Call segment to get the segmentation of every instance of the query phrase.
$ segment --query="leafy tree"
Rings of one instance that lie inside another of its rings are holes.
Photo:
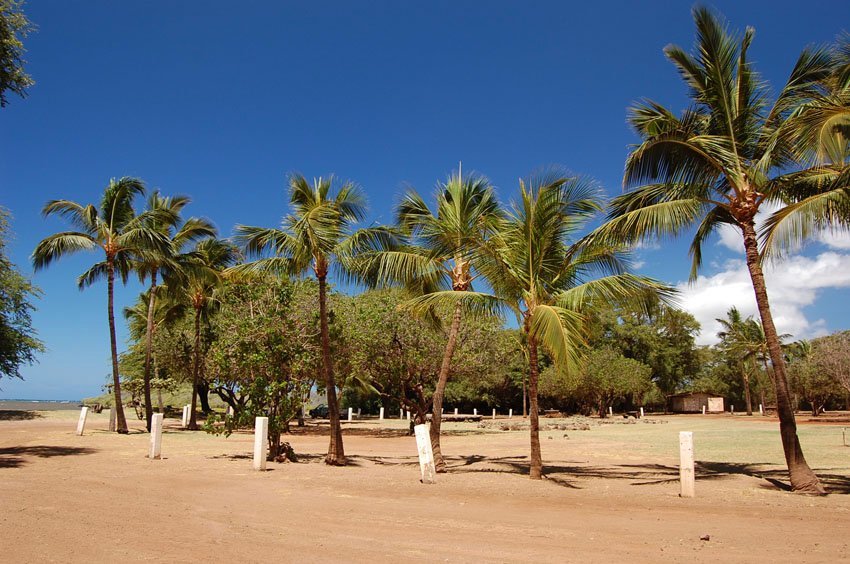
[[[617,245],[573,240],[577,232],[600,208],[596,185],[583,178],[565,176],[556,170],[550,170],[520,182],[520,197],[493,237],[482,248],[482,269],[499,299],[481,296],[482,307],[493,307],[501,301],[516,314],[525,337],[529,362],[530,439],[531,443],[530,478],[542,478],[542,461],[539,439],[538,381],[539,373],[539,345],[548,351],[555,363],[568,372],[577,368],[584,339],[584,315],[592,303],[619,301],[631,298],[650,289],[664,292],[663,286],[650,279],[625,273],[624,258]]]
[[[847,394],[850,394],[850,331],[843,331],[813,340],[813,361],[818,371],[843,387]]]
[[[6,242],[9,235],[8,219],[10,214],[0,207],[0,376],[21,378],[20,367],[25,364],[31,364],[36,361],[35,354],[44,351],[44,347],[32,326],[30,313],[35,309],[30,300],[40,295],[40,290],[16,270],[15,266],[6,255]]]
[[[837,383],[829,374],[823,371],[819,365],[815,345],[809,341],[803,340],[792,344],[789,348],[789,373],[792,390],[809,403],[812,416],[818,416],[830,398],[835,395],[838,390]]]
[[[59,258],[79,251],[101,249],[104,253],[104,260],[98,262],[78,278],[78,286],[82,289],[103,278],[107,278],[108,314],[112,363],[113,389],[117,414],[117,433],[128,433],[121,397],[113,302],[114,298],[114,284],[116,271],[125,283],[129,275],[134,256],[144,252],[165,252],[169,243],[160,233],[147,227],[151,213],[163,213],[147,211],[137,215],[133,207],[134,198],[145,193],[144,185],[140,179],[125,177],[117,180],[111,179],[98,206],[91,204],[85,206],[69,200],[51,200],[43,207],[43,215],[59,215],[80,230],[56,233],[40,241],[31,255],[35,270],[43,269]]]
[[[206,220],[193,217],[183,221],[179,214],[191,200],[185,196],[165,197],[155,190],[147,199],[148,221],[146,227],[159,233],[171,242],[164,252],[152,250],[139,255],[134,267],[141,280],[150,279],[150,286],[147,293],[148,301],[145,334],[145,355],[143,383],[144,406],[146,417],[146,427],[150,432],[152,415],[151,390],[152,346],[158,291],[158,275],[162,274],[166,286],[172,278],[179,278],[182,274],[176,257],[189,242],[205,237],[215,237],[217,233],[214,227]]]
[[[776,331],[768,299],[755,220],[764,202],[780,202],[795,185],[796,171],[787,172],[796,155],[788,119],[820,90],[820,83],[830,72],[830,58],[822,51],[804,51],[772,105],[768,106],[767,86],[759,80],[746,56],[755,32],[749,27],[739,41],[710,10],[700,7],[693,9],[698,38],[694,56],[673,45],[664,49],[687,85],[693,104],[679,116],[653,100],[640,103],[631,109],[630,122],[642,140],[628,156],[623,184],[630,190],[612,201],[608,222],[598,233],[620,242],[635,242],[647,237],[677,234],[691,226],[698,225],[690,249],[692,260],[691,279],[695,279],[702,260],[701,246],[714,231],[725,224],[739,229],[773,368],[782,441],[793,490],[821,494],[824,489],[805,461],[796,431],[780,341]]]
[[[233,415],[224,418],[222,426],[215,416],[208,417],[206,431],[230,433],[235,429],[253,424],[255,416],[269,417],[269,459],[274,460],[281,452],[281,433],[288,429],[289,421],[298,413],[309,394],[320,359],[318,342],[310,297],[316,289],[302,282],[295,284],[269,277],[252,277],[252,279],[229,282],[224,285],[218,295],[219,306],[212,321],[213,338],[207,352],[207,375],[213,385],[213,390],[234,409]]]
[[[353,230],[353,225],[364,218],[366,209],[364,197],[358,187],[349,181],[335,189],[333,178],[319,178],[310,183],[303,175],[293,174],[289,180],[289,197],[292,213],[284,218],[281,229],[238,225],[236,238],[250,256],[272,255],[238,267],[237,272],[269,272],[300,277],[312,269],[319,283],[319,313],[322,357],[321,372],[325,382],[329,408],[330,430],[330,443],[325,462],[331,465],[346,465],[331,351],[330,333],[327,306],[327,282],[333,268],[345,276],[353,277],[357,267],[357,257],[361,252],[390,247],[391,232],[381,226]]]
[[[409,244],[402,248],[389,250],[375,255],[369,265],[367,279],[374,285],[400,284],[420,297],[410,305],[441,300],[451,299],[453,314],[436,380],[436,384],[432,398],[432,418],[429,430],[437,473],[446,471],[440,444],[441,417],[445,391],[460,329],[465,297],[472,298],[472,284],[477,275],[475,268],[475,253],[492,231],[496,222],[502,215],[495,193],[488,179],[476,174],[464,176],[460,167],[445,183],[438,183],[435,193],[436,210],[432,211],[422,197],[413,190],[408,190],[397,209],[397,224],[409,240]]]
[[[24,2],[20,0],[0,0],[0,107],[5,107],[8,103],[5,91],[10,91],[22,97],[26,97],[26,90],[35,83],[24,69],[23,55],[25,51],[23,44],[23,39],[36,28],[26,17],[22,9]]]

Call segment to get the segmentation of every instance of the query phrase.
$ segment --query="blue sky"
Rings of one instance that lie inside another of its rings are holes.
[[[137,176],[166,193],[185,193],[194,199],[187,213],[209,217],[228,236],[236,223],[274,226],[285,212],[285,174],[294,170],[311,177],[331,173],[359,182],[369,196],[373,221],[390,221],[392,205],[406,183],[428,192],[462,160],[466,169],[486,173],[506,201],[514,194],[518,179],[538,167],[556,163],[597,179],[611,195],[619,192],[624,159],[634,137],[625,124],[627,106],[647,96],[678,110],[687,104],[685,88],[661,51],[666,44],[693,45],[691,2],[295,2],[226,1],[136,2],[45,0],[28,4],[25,11],[40,29],[26,41],[28,70],[37,82],[25,100],[14,97],[0,115],[0,204],[13,212],[11,259],[30,275],[29,254],[40,239],[65,227],[59,219],[41,219],[40,208],[53,197],[95,203],[110,177]],[[97,258],[92,254],[66,259],[33,276],[44,292],[33,321],[48,349],[37,365],[23,369],[24,381],[0,381],[0,398],[77,398],[98,393],[110,370],[104,284],[79,292],[74,279]],[[768,276],[780,330],[806,336],[847,328],[850,244],[839,234],[810,245]],[[830,42],[847,25],[845,2],[734,1],[713,3],[738,30],[752,24],[758,33],[750,54],[760,72],[775,86],[783,81],[804,45]],[[706,323],[734,304],[754,314],[734,238],[724,236],[709,244],[705,276],[696,286],[687,287],[688,260],[684,242],[645,246],[637,256],[643,272],[683,286],[683,303]],[[117,310],[136,299],[138,285],[117,289]],[[712,330],[707,327],[701,340],[710,341]]]

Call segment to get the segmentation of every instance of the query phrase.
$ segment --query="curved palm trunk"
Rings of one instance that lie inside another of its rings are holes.
[[[752,282],[768,349],[773,368],[773,380],[776,394],[777,410],[780,422],[780,433],[793,491],[805,493],[824,494],[825,490],[818,479],[805,460],[796,431],[796,422],[790,400],[790,396],[785,369],[785,365],[780,343],[770,310],[764,277],[760,262],[756,232],[752,221],[742,225],[747,264]]]
[[[196,411],[198,395],[198,387],[200,367],[200,326],[201,308],[196,306],[194,325],[195,333],[193,357],[193,377],[192,396],[190,418],[188,429],[193,430],[198,430],[198,426],[196,418]]]
[[[151,367],[152,351],[153,321],[155,305],[155,293],[157,285],[157,274],[155,269],[151,274],[151,283],[147,317],[146,324],[144,378],[144,394],[146,425],[148,432],[150,432],[153,412],[151,394]]]
[[[330,422],[330,440],[328,452],[325,459],[325,464],[342,466],[346,464],[341,429],[339,408],[330,353],[330,343],[327,310],[326,281],[326,275],[317,275],[319,285],[320,325],[322,357],[322,369],[325,378]]]
[[[451,361],[456,345],[461,319],[461,304],[457,303],[455,308],[446,346],[435,390],[432,399],[432,418],[429,431],[431,440],[436,472],[443,473],[447,472],[445,462],[442,456],[440,442],[441,417],[445,388],[447,383]]]
[[[539,435],[538,383],[539,370],[538,363],[537,344],[535,338],[529,335],[528,339],[529,355],[529,395],[530,447],[531,445],[529,478],[538,480],[542,478],[542,458]]]
[[[117,425],[116,432],[126,435],[129,431],[123,409],[119,375],[117,347],[114,314],[114,264],[112,260],[108,258],[107,261],[108,285],[108,313],[113,374],[113,380],[114,400],[117,418]]]

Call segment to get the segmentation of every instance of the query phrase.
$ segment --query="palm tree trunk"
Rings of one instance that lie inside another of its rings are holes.
[[[744,387],[747,415],[752,417],[752,410],[751,395],[749,381],[749,376],[746,372],[746,368],[742,364],[742,374]]]
[[[441,453],[440,438],[441,418],[445,388],[447,383],[451,361],[456,345],[461,319],[461,305],[459,301],[455,306],[453,317],[441,366],[432,400],[432,418],[430,428],[430,435],[436,472],[441,473],[446,473],[446,465]]]
[[[190,421],[188,427],[189,430],[198,430],[198,426],[196,418],[196,411],[198,395],[198,386],[200,367],[200,346],[201,342],[200,333],[200,326],[201,308],[196,306],[194,325],[195,333],[193,357],[193,377],[192,396],[190,417]]]
[[[753,222],[751,221],[742,225],[747,263],[773,369],[773,380],[776,394],[777,410],[780,422],[780,433],[792,488],[794,491],[815,494],[825,494],[825,490],[817,477],[808,465],[804,457],[796,430],[796,422],[791,404],[784,359],[780,343],[770,310],[764,277],[760,261],[757,238]]]
[[[322,367],[325,376],[330,424],[330,440],[328,452],[325,459],[325,464],[342,466],[346,464],[341,428],[340,415],[330,351],[330,342],[327,309],[327,300],[326,275],[317,275],[319,286],[320,328],[321,337]]]
[[[522,406],[523,414],[523,418],[527,418],[528,414],[527,409],[528,400],[527,402],[527,375],[523,374],[522,391],[522,400],[523,404]]]
[[[117,426],[116,431],[122,434],[126,434],[129,432],[123,408],[119,375],[118,358],[115,325],[114,314],[114,264],[111,258],[107,258],[108,290],[108,313],[113,374],[113,384],[114,398],[117,420]]]
[[[536,340],[533,336],[529,335],[528,339],[530,372],[529,373],[530,436],[531,450],[529,478],[538,480],[542,478],[542,458],[539,435],[538,390],[538,378],[539,372]]]
[[[151,365],[152,351],[153,321],[155,305],[155,295],[157,284],[156,277],[158,276],[155,269],[151,274],[151,283],[146,328],[144,376],[144,394],[146,425],[148,431],[150,433],[153,410],[151,396]]]

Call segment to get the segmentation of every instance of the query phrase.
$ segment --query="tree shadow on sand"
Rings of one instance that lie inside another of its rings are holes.
[[[24,457],[51,458],[61,456],[69,456],[93,454],[98,450],[96,449],[81,447],[49,446],[29,446],[0,448],[0,468],[16,468],[31,462]]]
[[[656,464],[633,464],[602,466],[596,465],[581,465],[568,462],[544,465],[543,471],[546,479],[563,487],[580,489],[579,479],[602,479],[625,480],[636,486],[656,485],[679,482],[679,466]],[[765,463],[727,463],[700,461],[695,463],[696,480],[700,481],[729,479],[737,474],[764,480],[761,487],[770,489],[790,491],[790,487],[787,483],[787,470],[782,467]],[[503,457],[495,458],[474,455],[462,457],[446,457],[449,472],[458,473],[492,472],[528,475],[528,458],[524,456]],[[832,473],[827,469],[818,469],[817,473],[829,493],[850,495],[850,476]]]
[[[0,410],[0,421],[32,420],[45,417],[42,414],[35,411],[19,410]]]

